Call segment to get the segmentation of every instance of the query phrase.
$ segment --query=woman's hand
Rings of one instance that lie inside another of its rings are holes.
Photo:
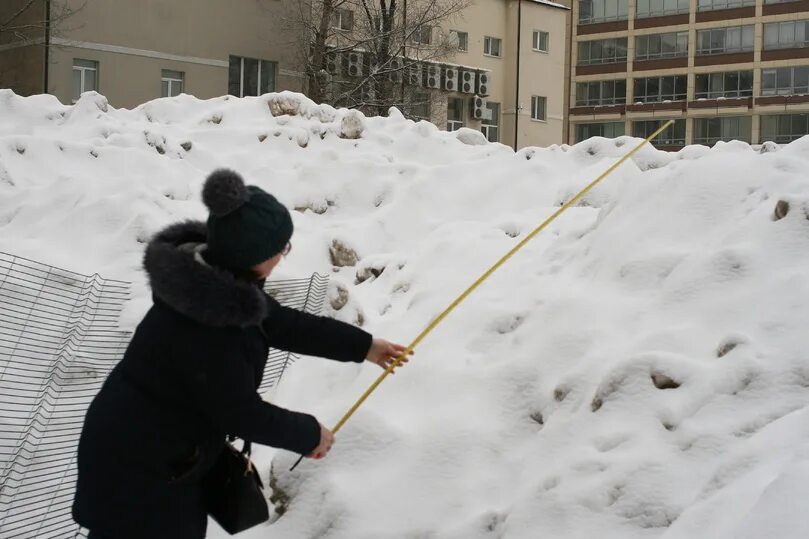
[[[334,442],[334,436],[332,432],[321,424],[320,426],[321,432],[319,445],[306,457],[314,459],[322,459],[328,454]]]
[[[374,338],[367,356],[368,361],[378,365],[385,370],[406,350],[406,346],[395,344],[383,339]],[[397,365],[400,366],[408,362],[408,358],[405,358]],[[410,356],[414,352],[410,350]]]

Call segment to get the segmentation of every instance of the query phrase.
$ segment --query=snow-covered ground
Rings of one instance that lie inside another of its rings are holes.
[[[719,143],[716,148],[690,147],[672,155],[646,147],[510,261],[420,345],[411,364],[386,381],[342,431],[329,458],[287,471],[295,456],[264,449],[257,455],[265,472],[273,464],[278,483],[290,497],[288,511],[273,523],[247,532],[243,537],[387,539],[580,538],[747,539],[809,537],[809,315],[809,136],[784,147]],[[639,141],[633,138],[593,139],[574,146],[513,150],[483,141],[477,132],[447,133],[400,117],[372,118],[313,104],[295,93],[202,101],[186,96],[155,101],[132,111],[111,109],[101,95],[87,94],[74,106],[63,106],[50,96],[24,98],[0,90],[0,249],[74,270],[134,281],[136,294],[121,323],[132,328],[151,301],[139,266],[145,241],[166,223],[206,215],[198,195],[204,176],[217,166],[231,167],[296,210],[292,255],[279,267],[276,277],[306,276],[315,271],[332,272],[329,313],[405,345],[461,291],[557,207]],[[296,364],[271,399],[281,405],[314,413],[330,427],[378,374],[378,368],[307,359]],[[335,242],[357,254],[358,264],[332,270],[330,251]],[[789,213],[776,220],[774,208],[780,199],[789,203]]]

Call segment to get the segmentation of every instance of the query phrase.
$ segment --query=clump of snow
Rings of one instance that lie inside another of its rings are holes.
[[[357,139],[361,137],[365,128],[364,121],[364,116],[360,111],[352,110],[343,116],[341,123],[341,134],[343,138],[350,139]]]
[[[488,141],[482,132],[467,128],[460,128],[455,132],[457,139],[465,144],[473,146],[487,145]]]
[[[664,153],[647,146],[512,258],[420,345],[411,363],[382,385],[339,434],[330,457],[287,471],[295,456],[259,447],[257,458],[265,475],[273,463],[275,483],[290,498],[284,516],[243,536],[366,538],[434,537],[443,539],[547,537],[621,539],[805,537],[809,526],[801,502],[809,493],[809,338],[805,329],[809,314],[809,224],[804,207],[809,199],[809,136],[773,151],[759,152],[740,142]],[[207,215],[198,195],[205,175],[216,167],[231,167],[294,210],[293,250],[275,276],[298,277],[318,271],[332,275],[326,312],[406,345],[478,276],[577,191],[640,142],[635,138],[593,139],[574,145],[512,151],[501,144],[480,144],[473,132],[446,133],[404,119],[396,110],[384,119],[324,107],[292,94],[202,101],[186,96],[155,101],[133,110],[115,110],[91,93],[71,108],[47,96],[24,98],[0,90],[0,249],[74,270],[135,281],[135,296],[122,323],[131,328],[151,302],[140,266],[145,242],[166,223]],[[376,367],[308,360],[296,362],[273,397],[278,404],[311,412],[330,427],[380,372]]]

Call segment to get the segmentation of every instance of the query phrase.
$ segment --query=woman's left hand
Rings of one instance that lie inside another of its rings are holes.
[[[406,346],[395,344],[383,339],[378,338],[374,338],[367,356],[368,361],[378,365],[385,370],[406,350]],[[408,362],[406,357],[397,365],[400,366]],[[414,352],[410,350],[410,356]]]

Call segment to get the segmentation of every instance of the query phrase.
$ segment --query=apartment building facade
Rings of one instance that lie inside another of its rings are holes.
[[[770,140],[783,144],[809,133],[809,0],[579,0],[573,7],[569,142],[576,142],[592,136],[617,136],[625,134],[646,137],[665,120],[676,120],[654,143],[660,148],[676,149],[686,144],[711,144],[736,139],[755,144]]]
[[[228,2],[221,0],[138,0],[106,0],[102,1],[62,0],[78,10],[49,33],[44,27],[34,29],[35,34],[22,42],[0,44],[0,86],[9,87],[21,94],[52,93],[64,103],[75,102],[82,92],[94,90],[104,94],[115,107],[131,108],[153,99],[188,93],[204,99],[227,94],[239,96],[257,95],[282,89],[304,90],[304,76],[299,71],[298,38],[286,22],[293,16],[296,2],[265,0],[245,2]],[[45,21],[44,11],[50,2],[36,2],[26,16],[31,21]],[[5,0],[0,9],[7,14],[25,4],[27,0]]]
[[[447,59],[447,65],[472,66],[479,72],[487,75],[488,87],[483,100],[484,117],[474,117],[476,95],[468,96],[461,92],[446,92],[433,121],[449,130],[467,127],[481,130],[490,141],[497,141],[516,148],[559,144],[565,140],[567,100],[567,72],[570,8],[562,3],[538,0],[477,0],[463,12],[462,16],[440,31],[456,33],[460,45],[458,51]]]

